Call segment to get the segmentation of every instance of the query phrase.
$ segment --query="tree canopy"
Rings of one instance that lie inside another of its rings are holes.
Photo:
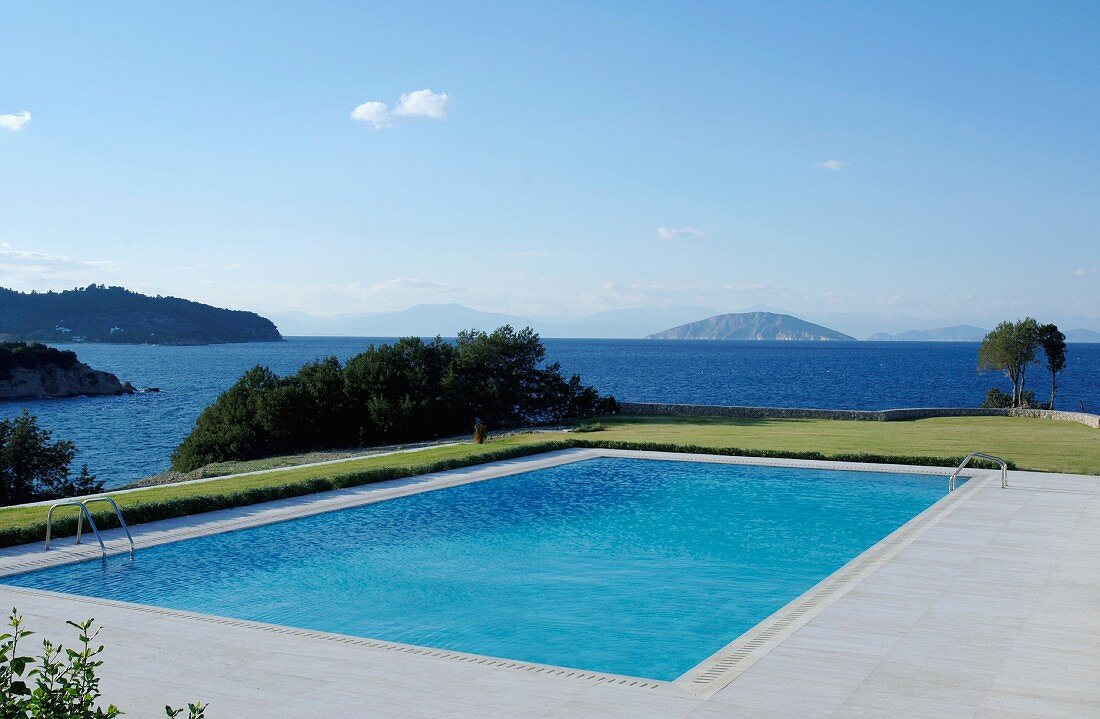
[[[1050,409],[1054,409],[1057,389],[1057,375],[1065,369],[1066,359],[1066,337],[1055,324],[1044,324],[1039,329],[1038,341],[1044,352],[1046,359],[1046,365],[1051,377]]]
[[[1033,393],[1026,390],[1026,373],[1029,366],[1037,363],[1039,349],[1043,350],[1052,379],[1050,408],[1054,406],[1058,374],[1064,369],[1066,360],[1066,346],[1064,334],[1053,324],[1040,325],[1034,318],[1028,317],[1015,322],[1002,322],[985,337],[979,349],[978,362],[978,372],[1000,371],[1012,382],[1012,391],[1006,402],[1003,394],[995,388],[987,395],[986,402],[987,406],[1000,406],[1021,407],[1030,403]]]
[[[24,409],[21,414],[13,418],[0,420],[0,506],[93,493],[102,490],[102,483],[95,480],[85,465],[77,477],[71,477],[70,467],[76,452],[74,445],[66,440],[51,441],[51,433],[37,424],[37,419]]]
[[[496,429],[595,415],[614,405],[612,398],[603,398],[575,375],[565,379],[557,363],[545,364],[545,349],[535,331],[504,326],[490,333],[472,330],[462,331],[453,345],[440,339],[403,338],[391,344],[372,346],[342,366],[334,357],[308,363],[291,376],[279,377],[263,366],[254,367],[201,413],[192,431],[173,453],[172,468],[187,472],[209,463],[336,447],[363,446],[423,440],[469,432],[477,421]]]
[[[6,379],[10,378],[12,370],[17,368],[30,369],[37,369],[49,367],[58,367],[62,369],[70,369],[79,362],[74,352],[66,350],[60,350],[38,343],[14,342],[0,342],[0,379]]]

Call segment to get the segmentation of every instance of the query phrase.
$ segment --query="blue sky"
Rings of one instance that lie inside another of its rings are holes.
[[[301,310],[317,314],[401,309],[416,303],[456,301],[486,310],[550,317],[619,308],[698,304],[727,312],[764,305],[796,312],[864,312],[985,322],[1019,315],[1100,317],[1100,5],[1093,3],[992,4],[924,3],[583,4],[579,3],[111,3],[0,2],[0,285],[54,290],[98,281],[262,312]]]

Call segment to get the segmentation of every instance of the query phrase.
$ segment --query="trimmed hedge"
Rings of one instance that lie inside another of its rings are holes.
[[[122,507],[128,524],[132,525],[365,485],[566,449],[579,448],[672,452],[693,454],[868,463],[902,464],[943,467],[959,465],[963,457],[943,457],[861,454],[825,454],[818,452],[793,452],[684,445],[667,443],[612,441],[570,437],[561,439],[493,450],[464,458],[454,458],[403,467],[380,467],[247,489],[128,504]],[[45,533],[45,507],[42,520],[31,524],[0,528],[0,547],[43,541]],[[65,516],[55,516],[53,535],[59,537],[75,535],[77,514],[66,512]],[[118,522],[111,510],[97,508],[92,514],[99,529],[117,528]],[[973,463],[974,468],[998,468],[992,463],[982,461]],[[1016,465],[1010,462],[1009,467],[1016,470]]]
[[[813,451],[796,451],[749,449],[648,442],[632,442],[586,439],[574,439],[572,445],[595,448],[704,454],[727,456],[864,463],[903,464],[922,466],[941,467],[958,466],[963,460],[964,456],[950,457],[897,455],[888,455],[869,453],[851,453],[829,454]],[[1000,469],[997,464],[985,460],[974,460],[967,468]],[[1008,460],[1009,469],[1017,469],[1016,464]]]
[[[365,485],[537,454],[575,446],[567,440],[490,450],[464,459],[448,459],[403,467],[381,467],[240,490],[125,504],[122,509],[128,525],[132,525],[329,491]],[[43,541],[45,534],[45,506],[42,521],[20,526],[0,528],[0,547]],[[53,537],[75,536],[78,515],[75,509],[61,517],[55,512]],[[96,507],[91,513],[100,530],[119,527],[112,509]],[[139,493],[124,495],[129,498]]]

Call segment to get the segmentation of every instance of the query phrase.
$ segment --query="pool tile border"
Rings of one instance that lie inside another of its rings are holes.
[[[897,529],[804,593],[675,680],[665,681],[596,672],[317,631],[105,599],[3,585],[4,590],[26,595],[76,599],[85,603],[116,607],[163,616],[310,638],[500,668],[538,673],[598,684],[611,684],[647,690],[665,689],[705,698],[719,691],[938,522],[993,478],[991,473],[975,470],[970,480]],[[857,463],[626,450],[570,449],[398,480],[138,525],[133,528],[134,542],[138,549],[358,507],[405,496],[599,458],[617,458],[816,469],[934,475],[952,469],[922,466]],[[100,555],[98,545],[63,545],[47,554],[36,543],[0,550],[0,583],[5,576],[94,559]],[[121,530],[103,531],[109,558],[129,551]]]

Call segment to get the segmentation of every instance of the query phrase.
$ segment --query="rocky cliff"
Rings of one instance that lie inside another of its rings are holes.
[[[114,374],[97,370],[78,360],[75,353],[50,347],[38,343],[4,342],[0,344],[0,400],[7,400],[90,395],[115,395],[134,392],[133,386],[122,382]]]
[[[69,368],[55,367],[43,367],[35,369],[15,368],[11,370],[7,379],[0,379],[0,400],[30,399],[72,397],[86,395],[115,395],[132,393],[136,389],[128,382],[123,382],[114,374],[94,369],[83,362]]]

